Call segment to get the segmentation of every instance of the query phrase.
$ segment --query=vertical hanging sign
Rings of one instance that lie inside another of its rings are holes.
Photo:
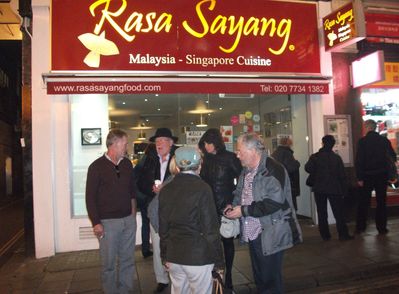
[[[325,50],[328,51],[336,51],[355,43],[365,38],[366,34],[364,15],[362,3],[357,0],[344,6],[323,18],[323,30]]]

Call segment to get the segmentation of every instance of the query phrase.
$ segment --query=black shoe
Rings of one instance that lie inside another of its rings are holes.
[[[322,239],[325,241],[329,241],[331,238],[331,236],[322,236]]]
[[[168,286],[168,284],[160,283],[158,283],[157,287],[154,291],[154,293],[160,293],[164,291]]]
[[[379,230],[379,234],[382,235],[384,235],[388,233],[390,231],[387,229],[381,229],[383,230]]]
[[[153,252],[151,251],[145,251],[147,252],[143,252],[142,254],[144,258],[150,257],[153,256]]]
[[[354,238],[353,236],[349,235],[343,235],[345,236],[340,236],[339,239],[340,241],[344,241],[353,240]]]

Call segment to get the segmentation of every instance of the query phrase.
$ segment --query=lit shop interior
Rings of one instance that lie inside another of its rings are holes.
[[[86,210],[84,200],[85,184],[87,169],[90,163],[105,151],[105,138],[109,128],[119,127],[128,132],[129,138],[128,156],[135,165],[143,154],[151,136],[153,136],[157,128],[168,127],[178,139],[177,145],[196,145],[204,132],[209,128],[219,128],[228,150],[234,151],[237,137],[244,132],[256,132],[263,135],[269,153],[273,152],[277,145],[279,138],[283,136],[291,136],[294,142],[295,157],[304,165],[309,156],[308,145],[306,95],[269,95],[247,94],[158,94],[112,95],[101,94],[97,95],[69,95],[71,125],[73,177],[73,216],[86,216]],[[303,209],[310,209],[309,203],[303,203]],[[301,167],[302,180],[306,178],[306,174]],[[303,197],[303,202],[311,201]],[[311,212],[303,211],[304,216]]]
[[[372,119],[377,122],[377,131],[382,135],[387,137],[390,141],[394,150],[399,156],[399,89],[391,88],[362,88],[361,100],[363,107],[363,121],[370,119]],[[387,194],[395,195],[399,194],[398,183],[394,186],[390,186]],[[398,167],[398,160],[397,162],[397,169]]]

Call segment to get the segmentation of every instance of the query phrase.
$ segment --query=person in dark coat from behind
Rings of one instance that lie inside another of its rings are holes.
[[[293,153],[295,152],[291,148],[292,144],[292,140],[288,137],[284,137],[279,140],[279,145],[275,151],[270,155],[275,159],[283,165],[286,169],[289,175],[291,187],[292,199],[296,211],[297,209],[297,204],[296,197],[300,195],[300,179],[299,172],[300,162],[294,158]]]
[[[388,233],[387,222],[387,210],[386,206],[387,188],[389,177],[389,162],[396,163],[396,154],[392,147],[391,143],[387,138],[380,135],[376,130],[377,126],[376,122],[370,119],[365,121],[364,124],[366,135],[359,140],[356,154],[355,165],[358,184],[361,190],[361,196],[359,200],[357,217],[356,222],[356,233],[361,234],[367,229],[368,212],[370,205],[372,191],[375,190],[376,200],[377,205],[375,215],[375,222],[378,232],[383,235]]]
[[[175,159],[178,172],[170,183],[161,188],[159,195],[159,227],[160,245],[162,262],[168,270],[172,284],[171,290],[172,294],[188,293],[207,294],[212,292],[212,270],[219,273],[224,269],[223,255],[218,227],[219,221],[214,202],[211,189],[199,176],[201,165],[201,154],[193,147],[182,147],[176,150]]]
[[[333,151],[332,149],[335,144],[335,138],[331,135],[327,135],[322,138],[323,147],[316,153],[311,155],[308,161],[305,165],[305,171],[309,173],[313,180],[313,185],[312,190],[315,194],[315,198],[317,209],[319,230],[322,238],[327,241],[331,239],[328,222],[327,204],[327,200],[329,201],[336,221],[336,226],[339,236],[339,240],[343,241],[353,239],[353,237],[349,235],[343,212],[343,198],[346,193],[347,187],[347,181],[343,162],[340,156]]]
[[[200,177],[211,186],[216,206],[217,212],[221,217],[227,206],[232,204],[233,198],[233,192],[236,186],[234,180],[238,178],[242,169],[240,161],[233,152],[227,151],[220,132],[217,128],[212,128],[207,130],[201,138],[198,145],[204,155]],[[225,238],[221,236],[223,244],[225,259],[226,270],[225,275],[225,282],[226,288],[232,290],[233,286],[232,281],[232,269],[235,251],[234,244],[234,238]]]

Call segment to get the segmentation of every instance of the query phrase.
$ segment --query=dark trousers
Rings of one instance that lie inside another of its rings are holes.
[[[297,201],[296,197],[298,196],[294,196],[292,193],[292,201],[296,212],[298,208],[297,207]]]
[[[234,242],[234,238],[225,238],[221,236],[224,251],[225,263],[225,286],[230,289],[231,289],[233,285],[232,282],[232,268],[234,259],[235,251]]]
[[[249,249],[252,266],[253,275],[257,289],[260,294],[272,293],[274,294],[283,293],[282,272],[283,255],[283,251],[278,252],[274,254],[266,256],[263,255],[261,241],[261,235],[259,235],[257,239],[249,242]]]
[[[375,219],[376,227],[379,232],[383,232],[386,230],[387,222],[386,204],[387,190],[387,174],[380,174],[378,175],[366,176],[363,181],[363,186],[361,189],[361,193],[360,198],[358,203],[358,207],[356,225],[356,229],[359,231],[364,231],[367,226],[368,215],[368,211],[370,207],[371,195],[373,190],[375,190],[377,207],[376,208],[376,212]]]
[[[318,220],[319,231],[322,238],[326,240],[330,239],[331,235],[329,230],[328,217],[327,204],[327,200],[329,201],[334,217],[336,221],[336,226],[339,237],[344,237],[348,236],[348,230],[344,216],[343,197],[340,195],[336,195],[320,193],[315,193],[315,200],[317,208]]]
[[[141,200],[137,199],[137,204],[139,209],[141,213],[142,221],[141,233],[142,243],[141,249],[143,254],[149,253],[150,249],[150,222],[147,213],[148,206],[148,202],[144,200]]]

